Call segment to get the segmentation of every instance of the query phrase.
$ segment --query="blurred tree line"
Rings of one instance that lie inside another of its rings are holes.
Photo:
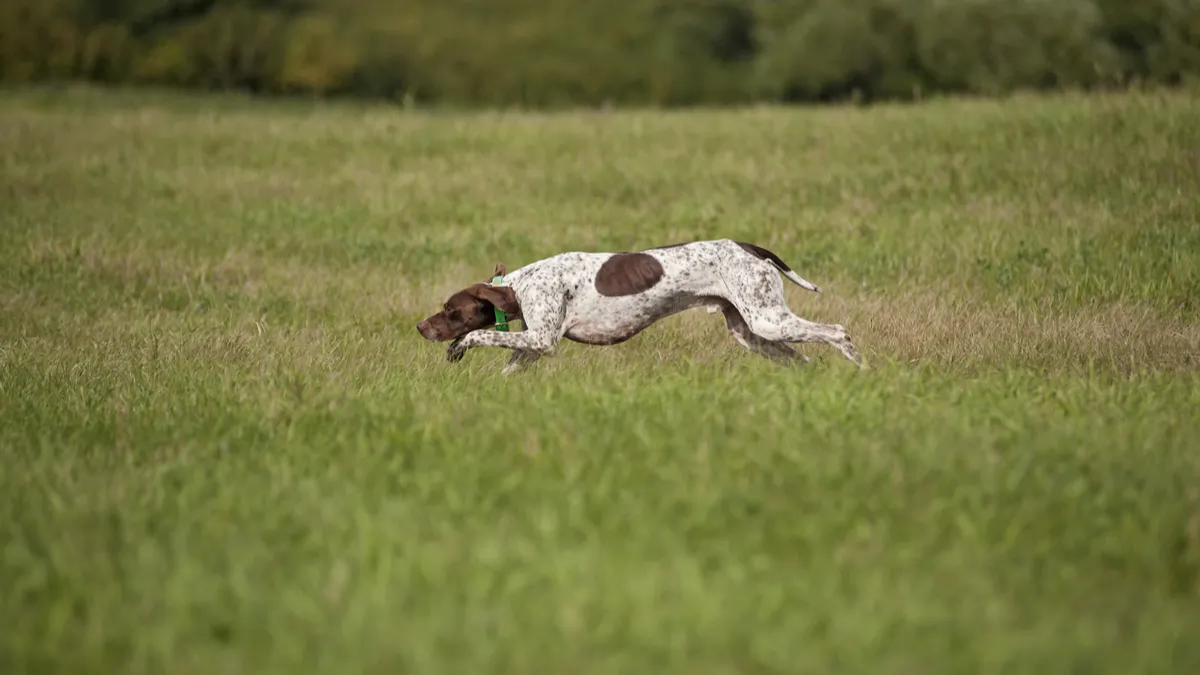
[[[939,92],[999,93],[1019,88],[1112,87],[1136,82],[1174,84],[1200,73],[1200,0],[0,0],[0,78],[9,83],[74,79],[286,94],[349,95],[469,105],[642,104],[673,105],[759,101],[808,101],[906,99]]]

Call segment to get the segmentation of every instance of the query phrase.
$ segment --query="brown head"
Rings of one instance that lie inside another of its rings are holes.
[[[496,322],[495,309],[499,309],[510,319],[519,316],[520,309],[513,288],[505,286],[492,286],[486,283],[476,283],[451,295],[439,312],[417,323],[417,331],[427,340],[438,342],[453,340],[470,332],[491,326]],[[506,273],[504,265],[498,263],[494,276],[501,276]]]

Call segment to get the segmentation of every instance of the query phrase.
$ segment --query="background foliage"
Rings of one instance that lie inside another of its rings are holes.
[[[338,94],[467,105],[721,104],[730,102],[909,99],[932,93],[998,93],[1020,89],[1119,87],[1135,82],[1177,84],[1200,72],[1200,0],[607,0],[403,0],[7,0],[0,5],[0,75],[7,83],[75,79],[273,93]]]

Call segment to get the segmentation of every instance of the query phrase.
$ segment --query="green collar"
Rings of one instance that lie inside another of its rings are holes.
[[[494,307],[496,326],[496,331],[508,332],[508,322],[504,313],[498,307]],[[497,286],[502,282],[503,276],[498,275],[493,278],[490,285]]]

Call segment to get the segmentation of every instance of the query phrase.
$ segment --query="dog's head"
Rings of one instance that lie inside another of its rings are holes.
[[[436,342],[453,340],[466,334],[496,324],[495,309],[499,309],[509,319],[519,316],[520,309],[515,293],[510,286],[492,286],[486,283],[476,283],[451,295],[439,312],[417,323],[417,330],[425,339]],[[505,272],[504,264],[498,264],[494,276],[502,276]]]

